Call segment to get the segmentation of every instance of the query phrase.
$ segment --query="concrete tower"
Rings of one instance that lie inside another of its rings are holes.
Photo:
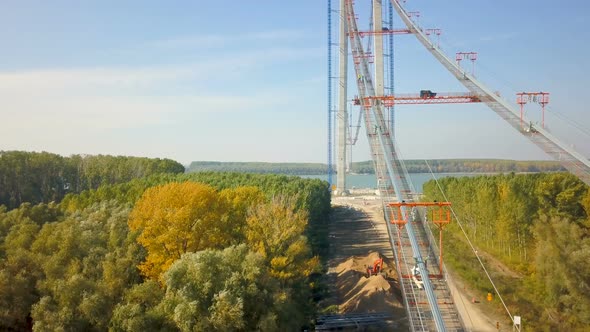
[[[346,155],[347,139],[348,123],[347,100],[347,84],[348,62],[348,44],[347,13],[345,0],[340,0],[340,17],[339,40],[340,51],[339,58],[339,91],[338,96],[337,129],[337,164],[336,170],[337,172],[336,195],[344,195],[348,194],[346,186]]]
[[[376,96],[384,96],[384,66],[383,43],[383,35],[376,33],[373,38],[374,42],[374,78],[375,90]],[[373,0],[373,24],[375,32],[380,32],[383,30],[382,7],[382,0]]]
[[[344,195],[349,194],[346,185],[347,144],[348,124],[347,97],[348,52],[347,10],[346,9],[345,0],[340,0],[340,7],[339,46],[340,46],[339,63],[339,91],[338,96],[337,129],[337,164],[336,166],[337,176],[336,188],[335,195]],[[383,44],[383,36],[380,34],[374,34],[374,80],[376,96],[384,96],[384,67]],[[374,31],[379,32],[383,30],[382,7],[382,0],[373,0],[373,21]]]

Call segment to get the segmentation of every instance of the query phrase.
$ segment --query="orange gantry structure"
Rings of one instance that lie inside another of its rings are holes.
[[[431,207],[432,215],[431,220],[439,229],[439,274],[442,278],[443,272],[443,228],[451,222],[451,212],[450,210],[451,202],[408,202],[402,201],[402,202],[389,203],[391,214],[390,222],[401,229],[409,221],[409,214],[407,210],[402,210],[402,207]],[[398,238],[398,243],[401,247],[401,239]],[[399,237],[400,232],[398,232],[398,237]]]
[[[371,107],[377,103],[381,103],[386,107],[391,107],[394,105],[430,104],[444,104],[467,103],[477,103],[482,102],[481,96],[471,93],[435,93],[428,90],[424,90],[419,94],[401,94],[381,96],[372,96],[363,98],[362,101],[358,96],[352,99],[354,105],[360,105],[367,108]]]
[[[380,31],[359,31],[358,33],[360,37],[370,36],[375,35],[383,35],[408,34],[412,33],[411,30],[407,29],[392,29],[384,28]]]
[[[524,128],[523,121],[524,105],[529,102],[537,103],[541,105],[542,113],[542,128],[545,128],[545,115],[544,117],[545,111],[545,107],[549,102],[549,92],[521,92],[516,94],[517,96],[517,102],[520,106],[520,115],[521,127]]]

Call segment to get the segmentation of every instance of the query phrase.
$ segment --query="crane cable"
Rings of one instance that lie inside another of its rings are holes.
[[[590,136],[590,130],[589,130],[580,124],[576,121],[568,117],[563,113],[552,109],[549,105],[546,109],[546,111],[550,112],[550,113],[555,115],[559,118],[560,118],[565,122],[570,125],[574,127],[587,136]]]
[[[469,238],[463,226],[454,210],[452,206],[450,206],[451,211],[457,222],[467,241],[478,261],[485,273],[488,279],[492,285],[497,295],[511,320],[514,326],[514,319],[495,284],[477,252],[477,251]],[[426,164],[442,195],[445,201],[449,201],[440,184],[438,180],[432,170],[427,160],[423,160]]]

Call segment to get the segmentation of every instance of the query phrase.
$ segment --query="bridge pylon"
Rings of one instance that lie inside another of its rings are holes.
[[[339,79],[338,102],[338,107],[336,119],[337,121],[337,150],[336,169],[337,175],[336,187],[334,194],[339,196],[348,195],[348,190],[346,184],[346,169],[347,161],[346,157],[348,122],[347,97],[348,61],[348,39],[347,35],[348,31],[347,14],[347,10],[345,1],[341,0],[339,14]]]

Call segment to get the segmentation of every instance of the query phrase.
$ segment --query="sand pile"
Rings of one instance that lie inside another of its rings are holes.
[[[394,266],[393,262],[391,262],[384,256],[377,252],[371,252],[365,256],[354,256],[348,259],[340,264],[336,267],[336,272],[339,273],[344,272],[350,270],[366,273],[367,266],[372,266],[375,261],[381,257],[384,257],[383,270],[389,273],[390,269],[393,273],[394,272],[393,268]]]
[[[367,266],[372,266],[374,262],[382,256],[377,252],[372,252],[365,256],[355,256],[350,258],[337,266],[335,272],[338,272],[337,282],[337,286],[342,297],[342,301],[340,307],[340,312],[345,313],[356,313],[381,312],[386,311],[392,307],[399,307],[400,305],[396,292],[400,292],[396,288],[392,288],[392,284],[398,284],[394,277],[396,276],[393,263],[384,257],[383,268],[385,276],[381,274],[372,276],[368,278],[366,276]]]

